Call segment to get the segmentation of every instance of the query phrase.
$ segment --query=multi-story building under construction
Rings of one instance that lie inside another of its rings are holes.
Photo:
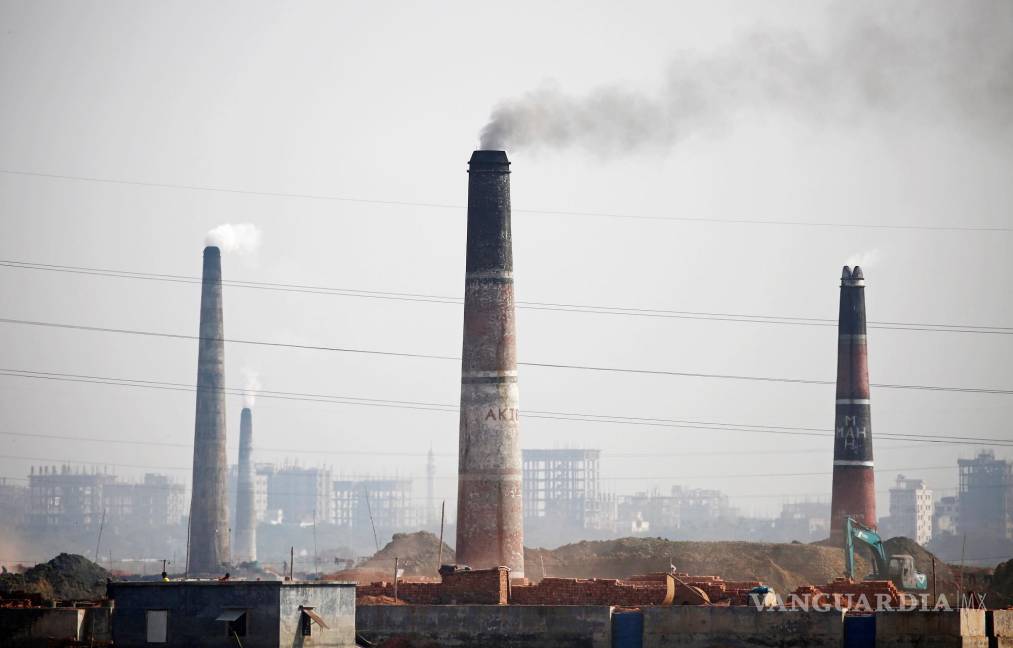
[[[982,451],[973,459],[958,459],[959,473],[959,486],[958,503],[959,507],[958,532],[963,533],[1009,539],[1013,539],[1013,462],[995,458],[994,450]]]
[[[603,497],[600,484],[600,449],[523,449],[522,461],[524,517],[526,521],[545,520],[549,523],[585,529],[610,529],[615,527],[615,514],[614,499]]]

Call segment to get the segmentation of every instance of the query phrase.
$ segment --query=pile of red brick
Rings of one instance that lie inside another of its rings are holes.
[[[456,572],[443,575],[442,582],[398,582],[397,601],[413,604],[497,604],[542,605],[609,605],[631,607],[664,604],[667,593],[666,573],[662,572],[634,576],[624,579],[593,579],[545,578],[535,585],[524,579],[510,583],[508,570],[504,567],[494,569]],[[683,583],[697,588],[706,594],[712,603],[723,605],[750,605],[749,591],[760,585],[760,581],[726,581],[716,576],[696,576],[680,573],[675,577]],[[357,588],[357,596],[363,604],[394,600],[394,586],[392,582],[376,582]]]
[[[666,593],[665,584],[652,582],[628,583],[615,579],[590,579],[544,578],[539,584],[512,587],[510,603],[524,605],[614,605],[634,607],[645,605],[659,605],[664,601]]]
[[[504,604],[508,603],[509,581],[509,571],[505,566],[491,569],[456,572],[443,575],[442,582],[397,582],[397,599],[406,603],[417,604]],[[376,601],[383,600],[377,597],[395,598],[394,583],[385,581],[357,587],[357,598],[365,601],[367,596]]]
[[[750,605],[749,593],[752,589],[761,585],[760,581],[726,581],[717,576],[700,576],[677,572],[674,575],[677,580],[687,585],[698,588],[706,594],[712,603],[735,605]],[[648,574],[632,576],[624,580],[631,583],[650,582],[657,582],[664,586],[666,572]]]
[[[802,586],[795,590],[794,594],[796,598],[807,602],[809,606],[820,605],[830,605],[836,608],[852,608],[863,607],[867,604],[871,610],[876,609],[880,601],[887,603],[895,608],[901,604],[901,594],[891,581],[861,581],[857,582],[847,578],[838,578],[828,584],[819,586]],[[785,604],[790,604],[794,602],[790,598]]]

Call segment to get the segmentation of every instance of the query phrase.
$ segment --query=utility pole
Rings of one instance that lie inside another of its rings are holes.
[[[317,539],[317,510],[318,509],[314,508],[313,515],[313,535],[314,557],[313,559],[314,563],[314,574],[319,573],[318,566]]]
[[[441,506],[441,518],[439,542],[437,572],[442,566],[443,540],[444,534],[445,512],[445,500],[443,500]]]
[[[374,538],[375,550],[379,553],[379,545],[374,522],[373,517],[371,512],[371,508],[369,500],[368,491],[365,485],[363,485],[363,490],[365,501],[367,506],[367,510]]]
[[[399,560],[397,555],[394,560],[394,570],[393,593],[393,597],[396,604],[398,597],[398,592],[397,594],[398,586],[398,568]]]
[[[98,563],[99,552],[101,539],[104,526],[104,522],[106,513],[106,509],[103,509],[99,531],[98,536],[95,553],[95,563]]]

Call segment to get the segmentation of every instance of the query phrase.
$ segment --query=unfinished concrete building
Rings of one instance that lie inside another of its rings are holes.
[[[147,473],[141,483],[112,482],[105,485],[103,491],[103,499],[109,521],[122,523],[135,529],[164,527],[180,524],[185,514],[186,489],[183,484],[173,482],[169,476],[157,474]]]
[[[26,485],[12,483],[5,477],[0,477],[0,517],[9,528],[20,526],[24,523],[28,505],[28,489]]]
[[[115,476],[100,472],[75,469],[68,465],[30,467],[27,520],[29,528],[63,528],[96,526],[100,524],[105,511],[104,488],[117,480]]]
[[[527,524],[539,520],[572,528],[610,530],[615,527],[615,513],[614,500],[603,495],[600,484],[600,449],[523,449],[522,456],[524,517]]]
[[[253,562],[257,560],[256,543],[256,530],[255,495],[256,484],[255,469],[252,457],[253,441],[252,412],[248,407],[241,410],[239,454],[237,476],[236,510],[233,549],[233,557],[238,562]]]
[[[466,265],[459,440],[459,465],[456,550],[458,562],[477,568],[508,566],[514,578],[524,577],[521,454],[518,425],[518,398],[509,169],[510,164],[505,151],[480,150],[473,153],[469,165]]]
[[[201,297],[194,449],[188,559],[188,571],[192,574],[218,574],[231,560],[226,478],[227,474],[224,345],[221,254],[218,247],[209,246],[204,249]]]
[[[974,459],[959,459],[958,532],[973,535],[988,536],[1013,540],[1013,463],[995,457],[994,450],[980,451]]]
[[[268,485],[268,496],[267,509],[275,516],[280,510],[280,520],[285,523],[307,524],[327,522],[333,520],[333,486],[332,472],[329,468],[316,467],[282,466],[271,475]]]
[[[861,268],[844,266],[841,280],[838,337],[838,360],[835,417],[835,433],[831,509],[831,537],[838,538],[842,535],[846,517],[850,517],[862,524],[873,528],[877,525],[868,363],[864,275]]]
[[[337,480],[333,482],[334,504],[334,514],[333,521],[336,525],[351,528],[370,528],[370,517],[375,527],[391,530],[409,529],[415,522],[412,504],[412,481],[408,479],[396,479]]]

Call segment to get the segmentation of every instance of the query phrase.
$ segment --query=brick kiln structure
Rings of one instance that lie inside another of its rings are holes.
[[[864,275],[861,267],[843,267],[840,292],[838,359],[835,417],[835,436],[831,509],[831,538],[838,539],[842,538],[846,519],[850,517],[871,528],[876,528],[875,490],[866,326],[865,289]]]
[[[504,151],[475,151],[469,163],[469,180],[459,443],[458,519],[456,545],[458,562],[482,570],[507,565],[513,578],[524,577],[521,454],[518,429],[518,399],[509,170],[509,161]]]

